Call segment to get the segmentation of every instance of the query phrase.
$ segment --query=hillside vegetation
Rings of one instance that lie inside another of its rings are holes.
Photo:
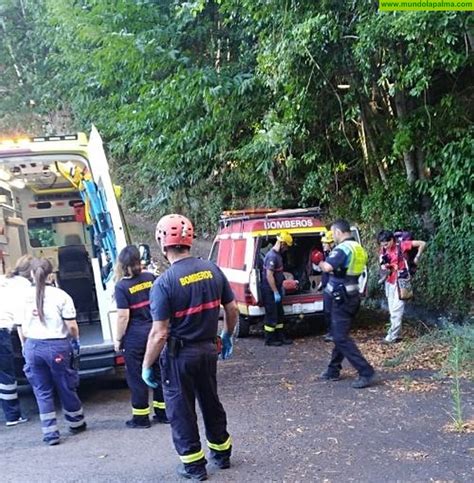
[[[408,229],[429,242],[416,285],[424,303],[464,313],[470,311],[474,270],[472,226],[474,164],[473,113],[473,54],[474,40],[472,17],[468,12],[378,13],[376,1],[344,2],[304,0],[203,0],[180,2],[173,0],[110,1],[102,0],[0,0],[0,130],[6,133],[25,132],[35,134],[88,129],[93,122],[106,140],[116,180],[125,187],[126,209],[156,219],[165,212],[180,211],[190,216],[204,234],[214,233],[220,210],[256,206],[296,207],[320,205],[328,211],[327,217],[344,216],[360,224],[373,254],[373,235],[382,227]]]

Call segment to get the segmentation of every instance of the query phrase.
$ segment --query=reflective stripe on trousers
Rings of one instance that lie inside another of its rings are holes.
[[[195,453],[193,453],[185,455],[180,455],[180,459],[183,463],[188,464],[194,463],[204,459],[205,457],[204,451],[201,448],[201,450]]]
[[[15,378],[14,357],[10,331],[4,329],[0,329],[0,402],[7,422],[18,420],[21,416],[20,408],[17,391],[17,383]]]
[[[40,413],[41,426],[43,435],[47,439],[55,439],[59,437],[59,432],[57,424],[56,411],[53,410],[47,413]],[[53,402],[53,409],[54,407],[54,400]],[[42,404],[43,408],[46,406]]]
[[[45,440],[59,438],[59,432],[57,428],[54,400],[54,395],[56,391],[64,411],[65,418],[71,428],[76,428],[84,424],[84,419],[81,402],[77,395],[76,389],[79,381],[77,370],[71,368],[72,349],[68,340],[45,340],[27,339],[25,343],[25,358],[26,362],[24,372],[32,386],[39,409],[42,428]]]
[[[79,410],[75,411],[68,411],[64,409],[64,413],[65,419],[68,423],[70,428],[76,428],[82,426],[84,423],[84,418],[82,406]]]
[[[228,451],[232,446],[232,438],[229,436],[227,440],[223,443],[222,444],[214,443],[208,441],[207,443],[209,448],[212,450],[221,452],[226,451]]]
[[[124,353],[126,369],[126,378],[131,394],[132,416],[148,416],[150,413],[149,396],[150,389],[143,380],[141,376],[142,366],[149,332],[142,329],[132,328],[126,333],[124,340]],[[155,413],[162,413],[164,406],[163,391],[161,383],[153,391],[153,407]],[[161,381],[161,377],[158,359],[153,366],[153,369],[156,380]],[[155,401],[160,404],[163,404],[162,408],[155,405]]]
[[[132,414],[135,416],[148,416],[150,413],[150,409],[149,407],[142,409],[132,407]]]
[[[215,343],[207,341],[183,346],[175,357],[170,356],[166,346],[160,357],[164,394],[167,415],[170,420],[173,440],[177,452],[181,460],[191,472],[194,468],[203,466],[206,462],[204,452],[201,447],[195,408],[195,399],[199,402],[203,417],[207,440],[217,448],[226,447],[225,454],[230,456],[231,448],[231,440],[226,428],[227,424],[226,414],[217,394],[216,372],[217,366],[217,353]],[[224,452],[217,449],[210,451]]]

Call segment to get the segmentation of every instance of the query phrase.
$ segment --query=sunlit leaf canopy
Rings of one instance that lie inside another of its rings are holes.
[[[93,122],[106,140],[115,179],[123,185],[126,209],[156,218],[167,211],[188,213],[202,233],[213,233],[221,209],[263,206],[295,207],[320,205],[329,211],[327,217],[346,216],[363,227],[367,244],[381,227],[410,229],[430,242],[419,276],[418,288],[425,300],[443,306],[448,292],[451,306],[468,311],[473,275],[472,247],[473,163],[473,27],[470,12],[377,12],[377,2],[293,0],[150,1],[60,0],[0,0],[0,130],[5,133],[45,134],[88,129]]]

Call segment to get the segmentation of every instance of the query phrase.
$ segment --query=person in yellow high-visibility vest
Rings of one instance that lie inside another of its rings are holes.
[[[327,370],[321,376],[322,380],[338,380],[344,358],[346,358],[357,371],[359,375],[358,379],[352,383],[353,388],[364,388],[373,384],[375,379],[375,372],[373,368],[363,356],[354,341],[349,335],[350,326],[360,306],[360,297],[358,279],[365,269],[367,262],[367,254],[364,248],[352,237],[350,225],[347,221],[341,219],[334,222],[331,227],[336,246],[327,258],[319,263],[320,270],[329,274],[329,281],[324,291],[332,296],[331,311],[331,323],[330,332],[335,344]]]

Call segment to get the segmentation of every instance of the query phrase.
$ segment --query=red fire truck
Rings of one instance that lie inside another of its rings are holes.
[[[318,289],[322,274],[311,264],[310,255],[314,249],[322,250],[321,238],[327,231],[326,225],[321,218],[321,211],[317,208],[291,210],[257,209],[225,212],[221,215],[220,226],[211,250],[210,257],[222,270],[227,277],[233,290],[239,307],[240,317],[236,333],[238,337],[245,337],[249,334],[250,326],[263,320],[265,313],[260,294],[260,284],[263,260],[267,251],[271,249],[276,240],[276,236],[284,230],[292,235],[294,243],[284,255],[284,272],[286,280],[294,280],[299,283],[290,284],[292,290],[287,290],[283,298],[283,307],[287,322],[294,323],[321,314],[323,310],[323,295]],[[365,272],[359,279],[361,293],[365,290],[367,275]],[[360,242],[358,228],[352,227],[353,235]]]

